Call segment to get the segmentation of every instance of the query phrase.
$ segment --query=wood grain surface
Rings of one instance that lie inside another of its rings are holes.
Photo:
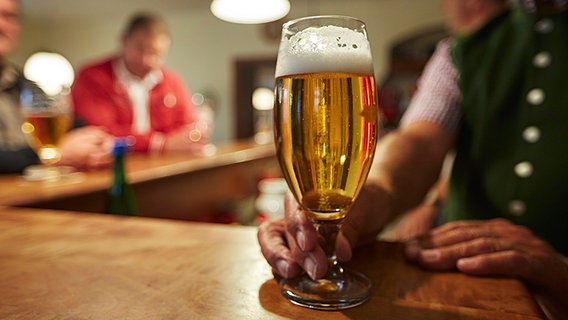
[[[370,277],[374,285],[371,299],[359,307],[335,312],[311,310],[293,305],[282,297],[269,267],[261,255],[256,238],[256,228],[136,217],[130,218],[93,214],[18,208],[0,207],[0,319],[138,319],[409,319],[463,320],[484,319],[543,319],[540,311],[523,284],[513,279],[469,277],[458,273],[431,273],[404,262],[401,244],[381,242],[356,250],[354,260],[346,265],[363,272]]]

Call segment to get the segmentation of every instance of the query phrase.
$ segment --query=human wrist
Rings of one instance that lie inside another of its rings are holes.
[[[393,209],[394,198],[389,189],[376,180],[370,180],[365,184],[345,221],[342,229],[344,234],[354,248],[361,245],[375,241],[380,232],[394,219]]]

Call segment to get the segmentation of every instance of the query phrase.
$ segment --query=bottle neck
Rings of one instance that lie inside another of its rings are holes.
[[[113,166],[113,183],[116,184],[121,184],[125,183],[126,179],[125,177],[124,160],[124,155],[120,154],[119,155],[115,155]]]

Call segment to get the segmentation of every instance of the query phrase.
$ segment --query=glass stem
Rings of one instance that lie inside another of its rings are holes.
[[[339,233],[341,226],[343,222],[343,218],[338,220],[325,220],[313,221],[314,226],[318,233],[319,237],[320,244],[324,251],[327,257],[328,261],[328,269],[325,278],[330,279],[339,277],[343,273],[343,269],[338,263],[336,254],[335,250],[337,237]]]

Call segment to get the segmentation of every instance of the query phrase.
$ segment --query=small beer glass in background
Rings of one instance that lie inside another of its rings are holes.
[[[29,144],[36,152],[42,165],[26,169],[25,175],[28,180],[59,181],[65,174],[69,173],[70,168],[63,168],[58,166],[61,156],[58,144],[61,139],[70,128],[72,120],[72,115],[69,92],[68,88],[53,96],[49,96],[39,89],[30,83],[22,89],[21,98],[21,108],[24,121],[22,129],[28,140]]]

